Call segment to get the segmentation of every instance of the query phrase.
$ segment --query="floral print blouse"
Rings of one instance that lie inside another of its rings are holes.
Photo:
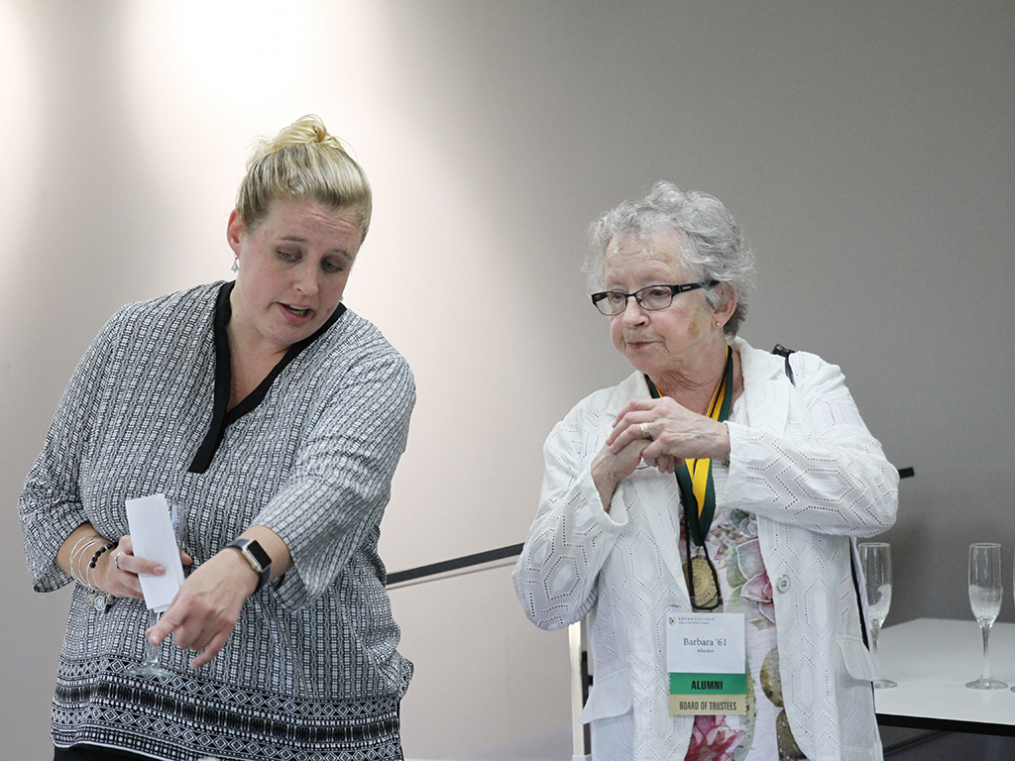
[[[724,613],[741,613],[745,615],[748,674],[747,714],[743,715],[696,715],[686,761],[807,761],[793,738],[783,706],[779,669],[772,587],[762,558],[756,517],[744,510],[717,507],[706,541],[707,553],[716,569],[719,580]],[[727,472],[714,461],[713,472],[717,493],[721,488]],[[736,422],[745,422],[744,406],[736,403],[730,419]],[[680,557],[686,557],[686,524],[681,520]]]

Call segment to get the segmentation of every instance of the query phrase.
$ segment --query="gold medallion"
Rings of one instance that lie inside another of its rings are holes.
[[[691,557],[690,568],[694,602],[696,607],[707,607],[713,603],[718,593],[713,568],[706,558],[702,556]]]

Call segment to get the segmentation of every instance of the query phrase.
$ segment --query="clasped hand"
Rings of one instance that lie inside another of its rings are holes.
[[[725,424],[686,409],[671,398],[665,397],[657,399],[633,399],[620,410],[608,439],[592,463],[593,479],[607,509],[618,482],[631,475],[641,462],[664,473],[672,473],[689,458],[710,458],[723,457],[729,448],[729,434]]]
[[[634,399],[627,403],[618,415],[606,444],[615,456],[636,441],[649,441],[648,445],[641,449],[641,459],[649,465],[670,472],[688,458],[711,458],[723,456],[729,444],[728,431],[725,424],[686,409],[671,398],[665,397],[657,399]]]

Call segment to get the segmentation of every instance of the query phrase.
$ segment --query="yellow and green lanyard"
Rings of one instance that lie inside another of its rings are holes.
[[[710,458],[686,458],[682,466],[675,468],[675,474],[681,497],[688,532],[687,547],[689,580],[692,591],[692,604],[696,609],[713,610],[722,604],[716,571],[708,556],[705,541],[715,514],[715,495]],[[708,409],[708,417],[719,422],[727,421],[731,410],[733,391],[733,364],[731,347],[727,347],[725,372],[714,393]],[[659,398],[660,394],[654,384],[646,377],[652,397]],[[691,558],[691,544],[695,548],[695,558]]]

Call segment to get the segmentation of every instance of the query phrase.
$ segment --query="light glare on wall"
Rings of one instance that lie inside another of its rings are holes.
[[[123,27],[123,86],[136,133],[144,136],[141,142],[150,175],[162,186],[166,206],[159,210],[162,218],[175,221],[162,232],[172,258],[159,261],[158,280],[170,289],[228,277],[231,258],[224,244],[224,230],[251,141],[256,134],[270,132],[306,111],[304,83],[311,53],[307,32],[313,26],[304,0],[282,3],[265,0],[181,0],[172,3],[144,1],[129,4]]]
[[[167,75],[179,79],[178,84],[192,97],[198,93],[216,110],[250,112],[266,99],[285,99],[288,92],[298,88],[301,74],[305,75],[309,66],[308,23],[310,18],[305,0],[293,0],[283,3],[272,0],[182,0],[174,3],[140,3],[133,29],[145,45],[154,42],[166,56],[161,61]],[[152,40],[154,35],[160,35],[162,40]]]

